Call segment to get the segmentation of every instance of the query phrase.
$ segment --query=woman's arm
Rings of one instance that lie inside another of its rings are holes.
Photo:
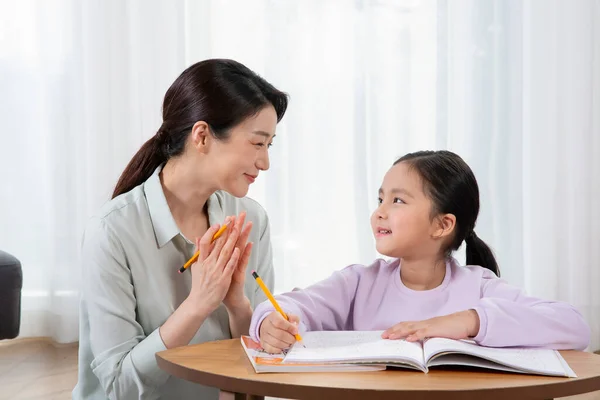
[[[247,235],[239,235],[243,222],[242,217],[242,224],[237,224],[224,235],[216,241],[212,249],[212,238],[220,226],[213,224],[196,244],[200,254],[196,263],[191,266],[192,282],[191,292],[187,298],[160,328],[160,333],[166,347],[169,348],[187,345],[194,336],[207,317],[217,308],[227,295],[231,285],[232,277],[237,269],[247,262],[247,252],[240,260],[240,249],[238,245],[244,248],[246,244]]]
[[[246,214],[245,212],[240,213],[240,218],[236,220],[236,226],[243,231],[239,241],[240,249],[245,244],[249,236],[250,231],[248,227],[261,230],[257,243],[249,244],[250,251],[246,247],[236,272],[233,276],[230,291],[224,302],[228,312],[231,336],[235,338],[244,335],[248,335],[253,311],[252,304],[258,304],[266,299],[266,296],[257,284],[249,285],[254,288],[250,293],[244,294],[247,280],[254,281],[247,265],[250,259],[251,250],[255,255],[255,268],[269,289],[273,291],[274,279],[273,260],[269,220],[265,210],[257,204],[259,216],[255,222],[256,227],[252,221],[242,230]]]
[[[230,331],[232,338],[237,338],[243,335],[248,335],[250,323],[253,311],[249,300],[246,297],[244,302],[238,306],[232,307],[227,307],[229,317]]]
[[[83,270],[83,302],[89,316],[91,349],[94,357],[91,367],[109,399],[134,398],[158,398],[158,389],[170,376],[158,368],[155,358],[155,353],[169,348],[188,344],[207,317],[221,302],[229,286],[230,278],[239,256],[239,250],[233,250],[239,232],[233,231],[218,240],[210,252],[210,240],[218,226],[211,227],[201,239],[201,257],[192,267],[192,289],[190,294],[161,327],[147,335],[136,319],[137,302],[129,268],[126,261],[125,252],[116,235],[102,220],[94,219],[84,235],[83,256],[85,263]]]
[[[127,265],[124,249],[114,233],[106,225],[103,220],[93,219],[88,226],[84,235],[82,257],[84,261],[82,281],[82,306],[86,309],[89,319],[91,351],[93,355],[91,367],[109,399],[134,398],[158,399],[156,388],[164,384],[169,377],[167,373],[159,369],[155,360],[155,353],[166,349],[158,328],[147,335],[136,319],[136,299],[130,271]]]
[[[252,243],[248,243],[248,239],[253,226],[253,221],[249,222],[245,225],[246,212],[242,211],[239,216],[232,221],[234,227],[237,231],[241,232],[236,247],[241,255],[231,278],[231,283],[223,301],[228,313],[230,330],[230,334],[234,338],[249,334],[248,333],[252,311],[251,303],[245,292],[246,282],[248,278],[248,273],[247,268],[251,253],[254,247]],[[260,249],[264,234],[260,236],[258,249]]]
[[[202,306],[202,300],[188,297],[172,314],[159,329],[161,339],[167,349],[187,345],[192,339],[209,315],[214,311]]]

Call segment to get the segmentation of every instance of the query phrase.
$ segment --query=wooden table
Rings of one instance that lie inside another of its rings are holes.
[[[332,400],[339,396],[344,399],[421,399],[425,400],[478,399],[490,400],[521,399],[547,399],[567,396],[600,390],[600,356],[585,352],[565,351],[561,353],[579,378],[557,378],[495,372],[486,372],[482,370],[431,370],[428,374],[406,370],[394,370],[367,372],[325,373],[274,373],[256,374],[246,356],[238,338],[182,347],[157,353],[156,358],[160,368],[179,378],[235,393],[235,399],[243,399],[248,397],[267,396],[295,399],[323,399]]]

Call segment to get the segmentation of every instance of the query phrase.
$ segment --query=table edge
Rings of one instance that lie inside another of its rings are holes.
[[[197,370],[177,364],[163,358],[156,352],[156,358],[159,368],[178,378],[227,391],[263,396],[289,398],[328,398],[343,391],[354,396],[375,396],[379,399],[396,397],[402,395],[420,396],[420,398],[439,398],[442,394],[446,399],[485,396],[486,400],[503,399],[513,396],[517,398],[552,398],[569,396],[592,392],[600,389],[600,376],[573,379],[568,378],[555,382],[545,382],[540,385],[536,385],[501,388],[486,388],[447,390],[434,388],[430,389],[401,390],[380,390],[373,388],[364,389],[331,387],[318,387],[288,383],[268,382],[242,378],[236,378],[210,372]],[[302,397],[296,397],[298,393],[302,393]],[[246,360],[251,368],[250,362]]]

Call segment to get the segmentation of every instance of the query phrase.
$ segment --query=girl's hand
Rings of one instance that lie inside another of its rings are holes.
[[[382,338],[387,339],[404,339],[407,341],[412,342],[434,337],[440,337],[452,339],[464,339],[476,336],[479,331],[479,318],[477,312],[472,309],[448,315],[415,322],[411,321],[402,322],[395,325],[383,332]]]
[[[259,328],[259,336],[261,347],[267,352],[273,354],[277,354],[290,347],[296,342],[295,336],[298,332],[298,326],[300,319],[297,315],[287,314],[289,321],[287,321],[278,311],[273,311],[263,320]]]

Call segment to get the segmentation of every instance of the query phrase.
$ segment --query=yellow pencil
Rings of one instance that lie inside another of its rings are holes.
[[[196,262],[199,256],[200,252],[198,251],[179,269],[179,273],[182,273],[194,263]],[[226,229],[227,228],[227,224],[223,224],[221,227],[213,236],[211,243],[218,239]]]
[[[253,276],[272,304],[279,313],[289,322],[289,319],[285,312],[281,308],[269,290],[255,270],[253,270],[252,273]],[[296,334],[295,337],[298,342],[302,342],[302,337],[298,334]]]

